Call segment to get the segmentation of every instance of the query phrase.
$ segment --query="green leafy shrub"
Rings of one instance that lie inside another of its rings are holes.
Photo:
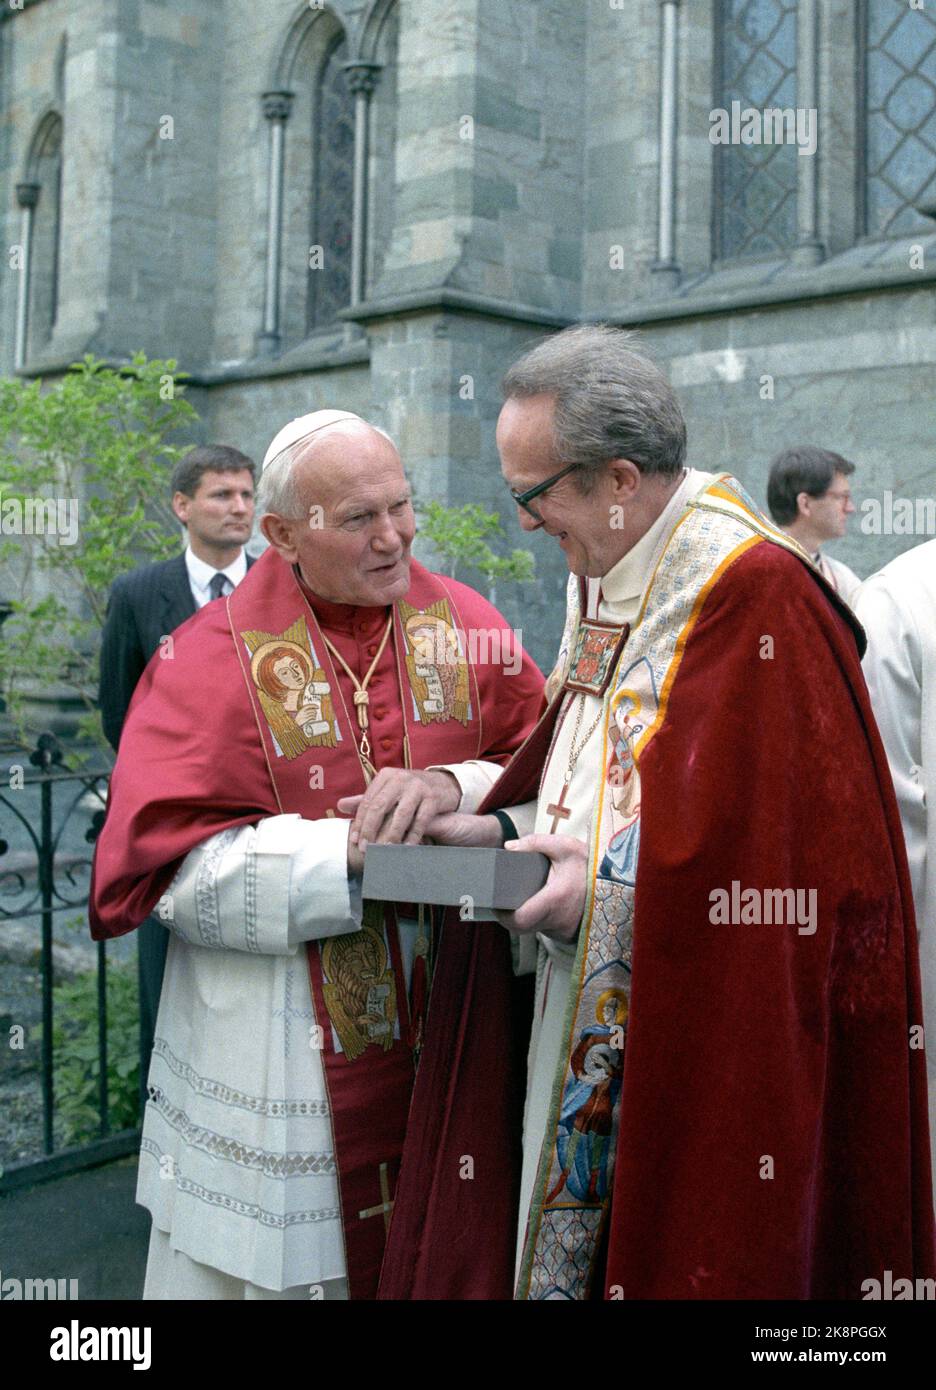
[[[56,1112],[62,1122],[64,1143],[77,1144],[100,1135],[99,1098],[100,1059],[98,1054],[97,973],[90,972],[54,986],[53,1020],[54,1076]],[[139,1093],[140,1080],[138,987],[136,963],[108,963],[107,974],[107,1066],[109,1125],[111,1131],[136,1128],[140,1120]]]
[[[89,354],[55,382],[0,378],[0,572],[4,578],[0,597],[9,612],[0,649],[0,699],[23,747],[29,746],[39,731],[29,702],[36,692],[66,691],[84,706],[78,732],[108,751],[95,705],[100,639],[110,587],[116,577],[142,563],[168,558],[179,550],[179,529],[167,500],[171,468],[185,450],[168,441],[191,432],[198,415],[184,397],[183,375],[174,360],[149,360],[139,352],[127,363],[114,369]],[[49,520],[34,524],[39,499],[74,521],[74,533],[64,540]]]
[[[434,501],[418,504],[420,535],[431,542],[450,576],[454,578],[459,564],[469,565],[483,575],[491,589],[500,582],[528,582],[534,578],[534,558],[529,550],[515,549],[508,555],[499,555],[488,542],[492,539],[499,539],[505,535],[499,513],[487,511],[481,504],[471,503],[460,506],[447,506]]]

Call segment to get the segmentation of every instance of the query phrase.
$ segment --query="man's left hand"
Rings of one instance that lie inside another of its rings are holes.
[[[340,798],[336,808],[341,812],[355,815],[349,834],[351,844],[365,848],[368,843],[420,844],[429,822],[439,815],[457,810],[461,800],[461,789],[453,774],[439,770],[421,771],[385,768],[379,771],[363,795]]]
[[[512,851],[540,852],[552,860],[549,876],[545,886],[513,912],[498,912],[498,919],[504,926],[518,933],[538,932],[561,941],[570,942],[575,938],[583,915],[586,892],[587,845],[574,837],[539,834],[522,837],[505,845]]]

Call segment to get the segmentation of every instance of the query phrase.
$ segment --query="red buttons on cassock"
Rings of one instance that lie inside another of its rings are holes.
[[[368,655],[372,657],[376,655],[377,651],[377,645],[371,645],[366,649]]]
[[[392,748],[393,744],[393,740],[389,738],[382,738],[380,741],[381,748],[388,751]]]
[[[381,719],[386,717],[387,713],[387,709],[383,705],[375,708],[373,712],[375,717]]]

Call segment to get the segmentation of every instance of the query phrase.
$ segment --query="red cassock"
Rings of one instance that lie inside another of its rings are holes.
[[[353,683],[324,643],[326,636],[361,682],[377,657],[368,685],[370,758],[377,769],[483,760],[503,765],[531,730],[542,708],[542,677],[498,612],[473,590],[412,564],[410,590],[392,610],[331,604],[312,595],[274,551],[268,551],[226,600],[212,603],[182,626],[149,664],[132,701],[110,787],[106,820],[96,847],[89,912],[93,938],[117,936],[138,926],[161,899],[186,853],[218,832],[288,812],[313,820],[335,815],[338,799],[364,791]],[[307,954],[316,1016],[324,1025],[323,1059],[340,1177],[351,1297],[374,1296],[383,1248],[384,1222],[357,1220],[358,1213],[386,1200],[386,1180],[395,1180],[421,1037],[428,946],[413,967],[412,988],[407,991],[393,910],[367,917],[357,947],[340,947],[342,964],[329,975],[328,952],[351,937],[309,942]],[[374,1039],[340,1032],[359,1007],[345,1004],[375,968],[368,952],[394,977],[395,1030]],[[392,640],[380,645],[392,617]]]
[[[840,604],[798,558],[763,542],[745,552],[710,589],[684,649],[663,723],[641,762],[642,828],[636,883],[630,1012],[604,1266],[591,1284],[592,1299],[861,1299],[864,1281],[933,1276],[933,1225],[918,955],[906,858],[892,784],[861,671],[856,633]],[[508,966],[493,927],[443,937],[380,1291],[385,1298],[510,1298],[515,1254],[485,1215],[517,1207],[520,1098],[495,1058],[515,1053],[519,1021],[509,1010],[510,992],[491,985]],[[797,884],[816,892],[817,931],[808,937],[785,925],[713,925],[710,892],[733,885]],[[535,795],[560,695],[489,797],[489,806],[508,806]],[[474,1182],[459,1181],[458,1154],[476,1154]]]

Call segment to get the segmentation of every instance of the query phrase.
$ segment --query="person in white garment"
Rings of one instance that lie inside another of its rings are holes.
[[[829,583],[853,609],[862,580],[843,562],[827,555],[821,549],[826,543],[840,539],[846,534],[848,518],[855,511],[848,479],[855,471],[855,465],[836,453],[814,446],[804,445],[783,450],[771,463],[767,491],[768,508],[774,521],[806,550]]]
[[[863,667],[893,779],[906,844],[916,916],[923,992],[925,1037],[936,1040],[936,777],[936,540],[930,540],[899,555],[863,584],[855,610],[869,637]],[[931,1099],[936,1093],[936,1045],[926,1046]],[[936,1166],[936,1118],[930,1145]]]
[[[425,821],[441,811],[476,807],[541,712],[543,679],[495,608],[468,587],[428,572],[410,556],[415,526],[409,483],[390,437],[349,412],[327,410],[294,420],[276,435],[265,456],[257,506],[269,547],[230,596],[203,609],[175,633],[173,660],[154,659],[144,673],[122,737],[104,827],[96,848],[90,916],[95,939],[130,931],[151,911],[171,934],[150,1074],[136,1198],[153,1217],[144,1298],[277,1300],[372,1298],[376,1290],[431,981],[434,924],[430,914],[361,899],[361,873],[367,841],[420,840]],[[475,661],[458,638],[432,711],[418,704],[406,621],[422,616],[463,634],[479,630],[496,637],[490,660]],[[350,838],[349,797],[366,831]]]

